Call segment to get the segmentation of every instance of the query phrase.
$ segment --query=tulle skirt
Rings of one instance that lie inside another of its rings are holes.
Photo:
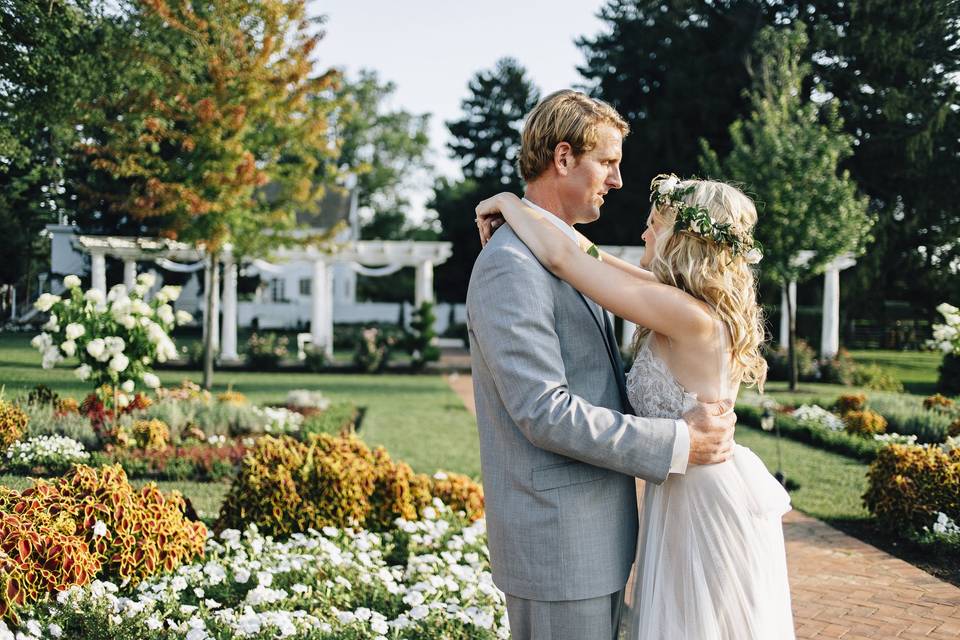
[[[672,475],[660,486],[647,482],[643,497],[635,573],[626,597],[627,611],[621,637],[631,640],[792,640],[794,635],[781,517],[790,509],[789,496],[752,451],[737,444],[732,460],[716,465],[690,467],[685,475]]]

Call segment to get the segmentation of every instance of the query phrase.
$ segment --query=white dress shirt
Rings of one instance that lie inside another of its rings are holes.
[[[674,441],[672,457],[669,473],[685,474],[688,463],[690,444],[689,428],[684,419],[677,419],[675,423],[676,436]],[[578,238],[574,229],[568,224],[555,215],[523,197],[522,201],[528,206],[539,212],[550,222],[556,226],[568,237],[579,246]]]

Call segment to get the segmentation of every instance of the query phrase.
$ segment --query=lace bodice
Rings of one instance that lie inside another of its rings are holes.
[[[688,392],[680,385],[663,360],[653,352],[650,345],[653,334],[651,333],[643,343],[636,355],[632,366],[626,377],[626,387],[627,395],[636,415],[652,418],[679,418],[697,403],[697,394]]]

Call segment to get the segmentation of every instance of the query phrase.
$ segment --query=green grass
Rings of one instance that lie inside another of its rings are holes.
[[[799,488],[792,491],[791,496],[793,507],[811,516],[828,522],[835,521],[864,520],[870,517],[862,503],[861,497],[867,488],[866,474],[867,465],[841,455],[824,451],[808,445],[787,439],[781,439],[782,467],[778,467],[776,436],[748,427],[738,427],[736,437],[738,443],[751,449],[762,459],[772,473],[780,468],[787,479],[799,484]]]
[[[223,391],[230,387],[245,394],[254,403],[280,403],[290,389],[305,388],[321,391],[333,401],[350,401],[366,409],[360,435],[369,445],[383,445],[394,458],[407,462],[417,471],[431,474],[439,468],[478,477],[480,472],[478,439],[474,418],[439,375],[405,375],[317,374],[301,372],[269,372],[222,371],[215,374],[213,392]],[[30,333],[0,334],[0,385],[5,386],[8,397],[43,383],[60,394],[81,398],[90,391],[89,386],[73,377],[71,366],[59,366],[50,370],[40,369],[38,353],[29,346]],[[164,386],[177,386],[183,378],[200,382],[200,371],[160,370],[158,374]]]
[[[879,350],[873,351],[864,350],[860,351],[852,351],[851,355],[858,364],[875,364],[887,370],[903,383],[906,391],[910,393],[927,396],[935,394],[939,367],[943,358],[942,353],[933,351],[927,352],[910,352],[886,350]]]

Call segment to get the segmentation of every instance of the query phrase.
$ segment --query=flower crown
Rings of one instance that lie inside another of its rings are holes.
[[[761,245],[748,234],[737,233],[730,223],[715,222],[703,206],[689,204],[682,199],[696,188],[693,184],[680,188],[680,180],[675,174],[659,174],[652,180],[650,200],[658,207],[671,207],[676,211],[675,232],[688,232],[720,245],[729,247],[733,256],[742,256],[748,264],[758,264],[763,257]]]

